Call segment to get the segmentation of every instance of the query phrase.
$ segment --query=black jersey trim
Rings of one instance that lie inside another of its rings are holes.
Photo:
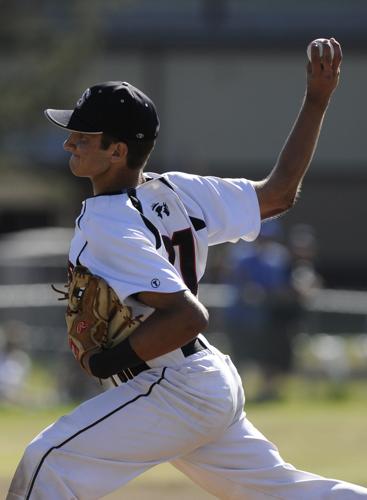
[[[163,177],[159,177],[158,180],[164,184],[172,190],[174,191],[174,189],[170,183],[169,183],[167,179]]]
[[[80,260],[79,260],[82,253],[85,249],[88,243],[88,241],[86,241],[78,255],[76,259],[76,263],[77,265],[81,265]]]
[[[40,461],[35,472],[30,484],[29,489],[25,498],[29,500],[36,480],[42,466],[48,455],[54,450],[60,448],[84,432],[94,427],[114,414],[123,409],[130,404],[135,402],[139,399],[143,397],[148,397],[151,393],[154,387],[155,386],[160,384],[164,380],[165,376],[166,367],[165,366],[159,379],[151,385],[146,393],[140,394],[131,400],[118,407],[103,417],[94,422],[86,427],[80,430],[68,438],[58,445],[50,448],[44,455]]]
[[[142,206],[140,201],[137,197],[135,188],[131,188],[126,191],[130,200],[135,209],[139,212],[142,219],[147,228],[151,231],[155,238],[156,242],[156,249],[160,248],[162,243],[160,234],[158,230],[150,220],[144,215]]]
[[[193,226],[196,231],[198,231],[205,228],[206,227],[206,223],[202,220],[201,219],[190,216],[189,217]]]
[[[202,220],[198,218],[190,216],[189,217],[193,226],[196,231],[198,231],[205,228],[206,227],[206,223]],[[160,177],[158,180],[164,184],[173,191],[175,191],[173,187],[168,181],[165,177]]]
[[[126,194],[127,190],[126,189],[123,189],[119,190],[99,193],[95,195],[88,197],[85,201],[96,198],[104,196],[112,196]]]
[[[123,190],[119,190],[113,191],[100,193],[93,196],[93,198],[95,198],[103,196],[112,196],[124,194],[126,193],[126,189],[121,189]]]
[[[86,211],[86,199],[83,204],[82,211],[77,220],[77,227],[78,225],[79,229],[81,229],[80,224],[81,220],[83,217]]]

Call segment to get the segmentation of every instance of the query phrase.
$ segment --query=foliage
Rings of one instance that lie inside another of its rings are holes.
[[[100,35],[100,20],[98,3],[94,1],[79,0],[75,2],[48,2],[40,0],[29,2],[17,0],[2,5],[2,21],[0,53],[4,70],[0,79],[0,89],[2,97],[0,101],[1,128],[3,141],[14,130],[25,132],[33,128],[42,109],[51,103],[72,96],[73,86],[83,71],[90,60],[94,57],[103,45]]]

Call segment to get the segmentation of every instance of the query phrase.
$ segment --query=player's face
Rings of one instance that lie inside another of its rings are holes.
[[[109,170],[111,154],[110,147],[106,150],[101,148],[101,140],[102,134],[88,134],[76,132],[72,132],[64,143],[64,149],[72,154],[69,161],[70,169],[74,175],[80,177],[88,177],[93,179],[102,175]]]

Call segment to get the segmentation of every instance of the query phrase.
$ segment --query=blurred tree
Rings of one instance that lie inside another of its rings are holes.
[[[76,82],[91,58],[95,58],[103,46],[103,39],[100,30],[101,20],[100,11],[103,6],[96,0],[82,0],[58,2],[49,2],[45,0],[14,0],[10,2],[1,0],[0,58],[6,71],[2,71],[0,78],[0,90],[2,98],[0,102],[0,125],[2,141],[6,141],[8,136],[16,130],[16,134],[25,133],[37,125],[37,116],[41,123],[40,109],[44,108],[46,103],[68,100],[74,97],[73,87],[68,81]]]

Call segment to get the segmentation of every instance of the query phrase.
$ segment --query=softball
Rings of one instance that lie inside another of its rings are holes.
[[[329,39],[321,38],[317,38],[319,39],[316,39],[311,42],[310,43],[307,48],[307,55],[309,60],[311,61],[311,47],[313,43],[317,44],[319,49],[320,57],[322,57],[323,53],[323,48],[324,44],[325,44],[329,45],[331,53],[331,59],[333,59],[334,55],[334,48]]]

